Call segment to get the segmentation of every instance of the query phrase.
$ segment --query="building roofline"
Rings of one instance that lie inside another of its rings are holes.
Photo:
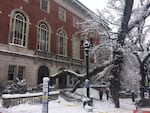
[[[73,0],[71,1],[80,7],[80,8],[88,12],[94,14],[92,13],[96,14],[95,13],[82,3],[78,0]]]
[[[93,11],[88,8],[82,3],[78,0],[71,0],[72,2],[73,3],[77,5],[82,11],[86,12],[86,13],[90,18],[92,14],[93,16],[93,14],[96,15]]]

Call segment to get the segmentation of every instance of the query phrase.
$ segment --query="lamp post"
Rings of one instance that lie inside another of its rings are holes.
[[[86,77],[85,84],[87,90],[86,94],[87,92],[87,98],[90,98],[90,87],[89,74],[89,49],[91,45],[91,43],[87,40],[85,40],[83,44],[84,49],[85,53],[85,57],[86,67],[86,75],[85,79]]]

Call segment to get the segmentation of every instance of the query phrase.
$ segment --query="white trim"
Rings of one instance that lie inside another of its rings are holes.
[[[57,54],[62,55],[62,56],[67,56],[67,35],[65,31],[63,28],[60,28],[57,31],[56,35],[57,35],[57,44],[59,45],[57,46]],[[60,39],[59,40],[60,36],[62,36],[63,37],[63,53],[62,54],[60,54],[60,49],[59,48],[60,48],[60,43],[59,42],[60,42]],[[60,33],[63,33],[63,36],[62,35],[60,35]],[[59,33],[59,32],[61,32]]]
[[[13,70],[14,68],[13,73],[13,81],[15,78],[16,77],[20,78],[19,77],[19,73],[20,75],[19,70],[19,67],[22,67],[23,71],[22,72],[24,73],[20,74],[23,75],[20,77],[25,78],[25,72],[26,66],[22,65],[12,64],[8,64],[7,78],[7,80],[9,80],[9,76],[10,72],[9,74],[10,69],[9,71],[10,67],[8,66],[13,66]]]
[[[28,16],[23,10],[19,9],[14,9],[11,13],[10,17],[9,32],[9,36],[8,40],[9,38],[8,42],[10,45],[14,45],[21,47],[27,47],[28,45],[27,41],[28,43],[28,37],[29,33],[28,35],[29,31],[29,17]],[[22,40],[21,44],[17,44],[17,42],[15,45],[14,39],[15,39],[14,32],[15,28],[16,30],[15,26],[16,28],[16,23],[13,22],[16,22],[18,19],[20,21],[18,18],[15,17],[18,15],[19,15],[23,17],[25,19],[21,20],[21,22],[22,20],[24,24],[23,25],[27,24],[25,25],[27,26],[22,28],[26,28],[26,30],[25,29],[21,32],[23,33],[22,39],[21,42]],[[24,37],[25,36],[25,45],[23,45]],[[11,32],[13,32],[12,36],[12,40],[11,37]],[[24,35],[24,31],[27,31],[26,32]]]
[[[79,37],[78,37],[74,35],[73,34],[72,41],[72,57],[75,59],[80,59],[80,41]]]
[[[75,16],[72,17],[73,27],[74,27],[78,29],[79,27],[79,18]]]
[[[48,23],[48,22],[44,20],[40,20],[38,23],[37,28],[37,50],[40,51],[46,52],[50,52],[51,48],[50,44],[51,40],[51,28]],[[44,23],[48,28],[48,29],[47,33],[48,31],[47,39],[48,37],[47,42],[47,51],[40,50],[38,47],[38,44],[39,40],[38,42],[39,36],[38,38],[39,32],[39,27],[40,29],[39,25],[40,23]]]
[[[58,16],[59,20],[60,20],[64,22],[66,22],[66,10],[64,8],[60,7],[59,8],[58,12]]]
[[[65,0],[54,0],[54,2],[55,2],[61,6],[65,8],[69,11],[76,15],[82,19],[84,20],[90,17],[88,16],[86,16],[88,15],[82,12],[81,13],[81,9],[77,9],[79,8],[72,6],[74,5],[67,4]],[[70,1],[71,3],[71,0]]]

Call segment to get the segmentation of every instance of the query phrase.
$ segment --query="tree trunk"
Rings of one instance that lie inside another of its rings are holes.
[[[119,44],[123,46],[124,45],[124,41],[127,33],[128,31],[128,25],[131,15],[133,5],[133,1],[135,0],[126,0],[125,3],[124,11],[121,23],[121,27],[119,31],[118,38],[117,39],[119,40],[117,40]]]
[[[140,87],[141,95],[141,99],[144,99],[145,98],[144,94],[145,90],[145,85],[147,72],[146,74],[147,70],[148,72],[148,68],[146,64],[147,63],[149,63],[149,61],[148,61],[150,57],[150,54],[148,54],[144,59],[141,65],[140,66],[140,72],[141,76]]]
[[[145,98],[144,94],[145,90],[145,80],[146,74],[145,73],[146,69],[145,71],[143,61],[140,66],[140,73],[141,77],[140,84],[140,93],[141,99],[144,99]]]
[[[120,73],[122,68],[123,58],[123,54],[122,52],[117,50],[118,51],[114,51],[114,59],[116,59],[116,62],[114,66],[116,67],[112,68],[112,74],[114,78],[113,77],[111,82],[110,80],[111,85],[111,89],[110,89],[112,93],[112,97],[116,108],[120,108],[119,98],[120,82]],[[122,46],[124,46],[124,43],[125,39],[128,29],[128,25],[131,15],[133,5],[133,1],[135,0],[125,0],[125,5],[122,19],[121,23],[121,27],[120,27],[117,39],[118,44]]]
[[[146,77],[147,73],[145,73],[149,70],[146,68],[148,68],[146,64],[147,62],[150,63],[148,61],[150,57],[150,53],[145,57],[143,61],[141,61],[140,56],[136,53],[134,53],[134,54],[138,60],[140,65],[140,73],[141,77],[140,84],[140,95],[141,99],[144,99],[145,97],[144,93],[145,91],[145,85]]]
[[[110,81],[110,87],[112,98],[116,108],[120,108],[119,97],[120,83],[120,75],[122,67],[123,59],[123,52],[119,50],[117,50],[113,52],[114,57],[116,60],[115,59],[114,64],[110,72],[110,73],[112,76],[111,80]]]

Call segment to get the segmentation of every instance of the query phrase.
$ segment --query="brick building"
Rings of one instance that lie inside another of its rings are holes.
[[[81,41],[80,37],[74,34],[81,28],[77,23],[86,19],[89,18],[88,11],[91,11],[78,1],[76,0],[0,0],[0,61],[0,81],[3,85],[7,80],[14,80],[16,76],[20,79],[25,78],[27,82],[30,86],[34,86],[41,83],[44,76],[49,77],[53,74],[63,69],[68,69],[72,70],[76,72],[83,73],[84,71],[84,53],[80,46],[80,41]],[[57,78],[55,82],[55,86],[59,88],[63,83],[64,81],[66,85],[73,85],[71,77],[64,77],[66,78],[60,77],[62,78]]]

